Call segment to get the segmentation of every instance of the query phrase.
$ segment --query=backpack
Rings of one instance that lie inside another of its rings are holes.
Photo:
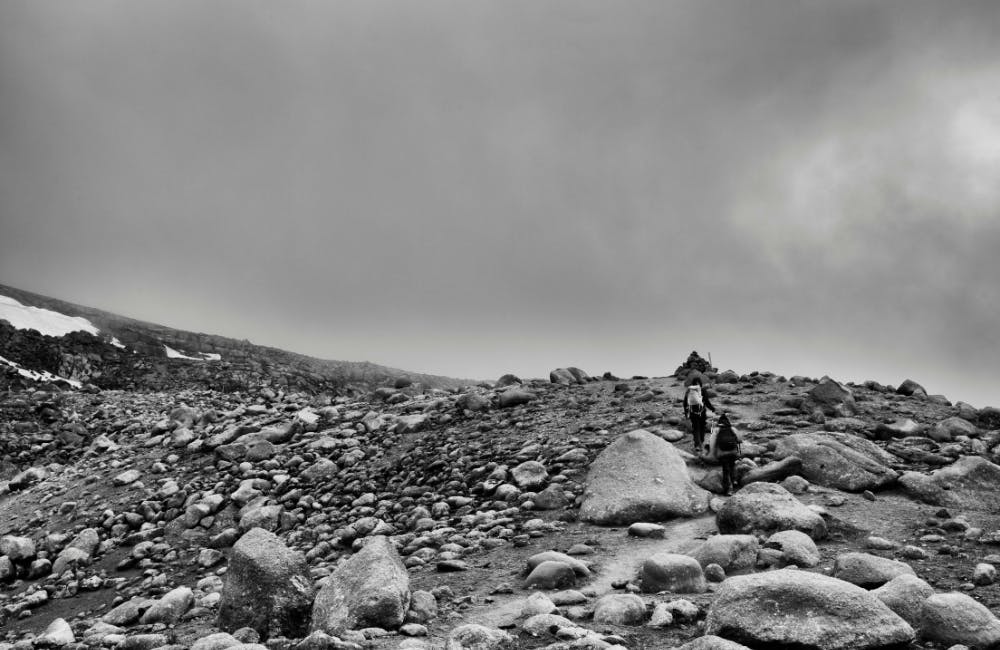
[[[704,409],[704,404],[701,386],[696,385],[688,386],[687,393],[687,402],[689,411],[693,414],[700,414]]]
[[[717,452],[726,455],[730,455],[734,453],[738,453],[740,445],[740,441],[734,429],[730,426],[721,426],[716,437],[715,444]]]

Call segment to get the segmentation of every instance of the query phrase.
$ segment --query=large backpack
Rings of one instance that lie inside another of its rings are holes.
[[[730,426],[720,426],[715,441],[715,446],[717,455],[738,455],[740,447],[740,440],[734,429]]]
[[[704,408],[704,404],[701,386],[695,384],[688,387],[687,392],[687,402],[689,411],[693,414],[699,414],[703,412]]]

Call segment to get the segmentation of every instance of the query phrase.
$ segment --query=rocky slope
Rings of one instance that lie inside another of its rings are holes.
[[[224,648],[741,648],[900,648],[993,647],[1000,643],[1000,588],[995,582],[1000,553],[1000,512],[997,494],[1000,413],[928,396],[917,386],[841,385],[832,380],[699,370],[743,437],[739,491],[722,496],[719,468],[693,451],[681,415],[682,381],[677,377],[598,381],[575,369],[555,369],[548,380],[521,381],[509,375],[490,385],[447,390],[386,385],[351,396],[266,388],[231,393],[192,388],[153,391],[69,390],[42,383],[0,393],[0,438],[5,482],[0,487],[0,596],[7,647]]]
[[[470,382],[446,377],[407,372],[370,363],[323,360],[220,336],[182,331],[133,319],[0,285],[0,297],[9,297],[26,306],[46,309],[59,314],[86,319],[99,330],[96,335],[85,331],[75,331],[62,336],[48,336],[36,330],[16,328],[0,317],[0,356],[29,370],[42,372],[104,389],[145,390],[177,390],[187,388],[201,388],[224,392],[266,389],[338,394],[364,390],[377,385],[411,381],[433,388],[457,387]],[[10,366],[0,363],[0,386],[24,384]]]

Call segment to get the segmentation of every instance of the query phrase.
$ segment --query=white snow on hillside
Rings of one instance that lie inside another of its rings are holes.
[[[37,381],[49,381],[47,382],[63,381],[76,388],[80,388],[82,386],[81,382],[57,376],[45,371],[34,371],[23,367],[17,363],[0,356],[0,363],[12,367],[22,376]]]
[[[164,344],[165,351],[168,358],[183,359],[199,361],[221,361],[221,355],[216,353],[196,353],[201,356],[192,357],[187,355]]]
[[[164,344],[164,349],[168,358],[182,359],[195,360],[201,361],[202,359],[194,357],[188,356]]]
[[[0,295],[0,318],[8,321],[17,329],[34,329],[45,335],[59,337],[74,331],[81,330],[96,335],[100,332],[89,320],[81,317],[73,317],[39,307],[27,306],[12,298]]]
[[[118,348],[122,349],[126,349],[126,346],[116,337],[112,337],[110,344]]]

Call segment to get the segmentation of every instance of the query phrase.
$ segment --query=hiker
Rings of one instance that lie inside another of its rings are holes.
[[[701,454],[705,434],[707,419],[706,410],[710,410],[714,413],[715,409],[708,399],[702,386],[702,381],[700,377],[695,377],[692,382],[687,388],[683,400],[684,415],[690,419],[693,433],[695,454]]]
[[[736,487],[735,474],[735,463],[741,456],[741,443],[727,415],[723,412],[718,421],[718,431],[715,438],[715,455],[722,468],[722,486],[725,495],[730,495]]]

